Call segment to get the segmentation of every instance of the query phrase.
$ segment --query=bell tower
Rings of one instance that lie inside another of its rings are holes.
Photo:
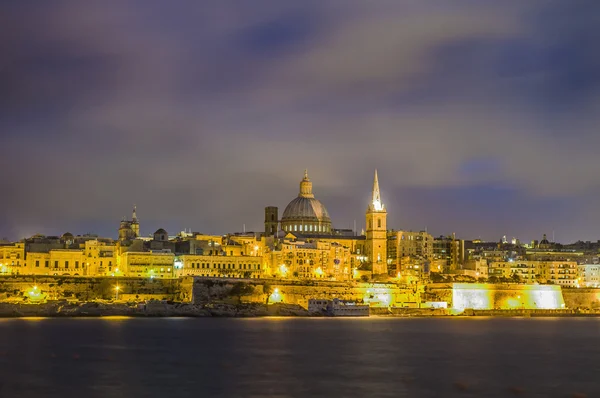
[[[372,200],[368,207],[366,214],[366,238],[365,253],[369,261],[372,265],[372,271],[373,275],[378,275],[382,274],[387,275],[387,228],[386,224],[387,218],[387,211],[381,201],[377,170],[375,172],[372,193]]]
[[[135,237],[139,237],[140,235],[139,226],[139,222],[137,216],[137,210],[136,205],[134,205],[132,214],[131,227],[135,235]]]
[[[264,223],[265,229],[265,236],[269,237],[270,236],[274,236],[278,231],[278,208],[274,206],[269,206],[265,208],[265,219]]]

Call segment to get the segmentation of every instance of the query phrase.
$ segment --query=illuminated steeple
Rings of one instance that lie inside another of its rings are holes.
[[[377,170],[375,170],[372,193],[372,199],[368,206],[366,217],[366,230],[365,253],[368,261],[372,266],[372,273],[375,275],[387,275],[387,212],[384,205],[382,204],[381,199]]]
[[[137,221],[136,205],[134,204],[132,215],[132,222],[137,222],[138,220]]]
[[[379,187],[377,170],[375,170],[375,171],[372,194],[372,201],[369,206],[369,210],[374,211],[382,211],[384,210],[384,206],[381,201],[380,189]]]

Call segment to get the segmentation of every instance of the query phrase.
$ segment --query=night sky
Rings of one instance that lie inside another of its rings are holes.
[[[556,241],[600,240],[600,1],[424,1],[420,0],[334,1],[85,1],[5,1],[0,7],[0,101],[1,163],[0,238],[19,239],[34,234],[95,233],[116,238],[119,220],[137,203],[143,236],[163,227],[173,235],[184,228],[215,234],[245,230],[262,230],[264,206],[284,206],[297,195],[304,168],[308,168],[317,198],[325,202],[336,228],[363,227],[373,176],[377,167],[390,229],[427,230],[434,235],[456,232],[459,237],[498,240],[504,235],[527,241],[555,231]]]

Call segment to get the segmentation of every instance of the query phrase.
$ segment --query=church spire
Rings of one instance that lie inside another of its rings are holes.
[[[376,211],[380,211],[384,210],[384,207],[381,201],[381,198],[379,185],[378,178],[377,169],[375,169],[375,173],[374,178],[372,194],[372,201],[369,207],[374,210]]]
[[[137,209],[136,205],[134,203],[132,215],[132,220],[133,222],[137,222],[138,221],[137,218],[137,213],[136,209]]]

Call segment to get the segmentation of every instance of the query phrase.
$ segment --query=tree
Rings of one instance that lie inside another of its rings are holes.
[[[430,278],[433,283],[441,283],[445,282],[446,278],[441,274],[436,272],[431,272],[430,274]]]
[[[268,306],[270,296],[272,292],[272,286],[267,283],[266,282],[263,286],[263,292],[266,296],[266,303]]]
[[[494,283],[494,284],[499,282],[499,278],[496,276],[490,276],[492,277],[488,277],[490,278],[488,279],[490,283]]]
[[[514,273],[511,277],[512,281],[516,283],[519,283],[521,280],[520,276],[518,275],[520,274]]]
[[[210,302],[211,298],[211,289],[214,285],[214,282],[210,279],[208,279],[204,281],[204,285],[206,286],[207,290],[207,301]]]
[[[250,295],[254,293],[254,287],[246,283],[242,282],[239,282],[235,284],[234,285],[230,291],[230,295],[237,296],[238,298],[238,303],[241,304],[242,300],[241,301],[242,296]]]
[[[369,280],[369,276],[367,275],[362,275],[360,278],[362,282],[368,282]]]

